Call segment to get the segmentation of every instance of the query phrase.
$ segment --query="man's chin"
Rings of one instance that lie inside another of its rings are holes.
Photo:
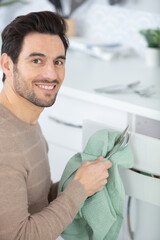
[[[49,101],[46,101],[38,99],[34,99],[34,101],[31,101],[33,104],[39,107],[45,108],[46,107],[50,107],[54,104],[56,100],[56,95],[55,98]]]
[[[42,108],[47,107],[51,107],[55,102],[55,98],[54,101],[47,103],[43,103],[45,102],[41,103],[34,104],[40,107],[44,107]]]
[[[45,106],[42,106],[47,108],[48,107],[52,107],[50,106],[54,105],[55,101],[50,104],[46,104]]]

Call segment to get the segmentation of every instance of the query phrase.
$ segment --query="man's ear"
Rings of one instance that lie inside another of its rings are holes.
[[[3,72],[6,76],[6,78],[11,76],[13,71],[13,63],[10,57],[5,53],[3,53],[0,60],[1,67]]]

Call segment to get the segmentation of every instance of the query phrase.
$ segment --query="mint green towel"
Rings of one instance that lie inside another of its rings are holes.
[[[112,162],[112,166],[109,170],[109,175],[108,182],[103,189],[92,196],[87,198],[79,207],[79,211],[76,216],[72,223],[67,227],[61,235],[65,240],[114,240],[118,237],[122,223],[123,219],[123,210],[124,206],[125,194],[123,184],[118,171],[118,167],[125,168],[129,168],[133,166],[133,156],[131,150],[128,145],[127,147],[119,151],[113,155],[110,159]],[[105,129],[97,132],[91,136],[85,148],[83,153],[78,153],[71,158],[66,166],[59,184],[58,193],[62,192],[69,182],[74,176],[75,171],[86,161],[92,161],[96,159],[100,156],[106,156],[107,152],[110,151],[118,137],[120,136],[120,132],[109,132]]]

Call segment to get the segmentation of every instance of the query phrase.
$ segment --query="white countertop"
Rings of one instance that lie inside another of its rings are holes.
[[[105,61],[97,59],[80,52],[68,51],[67,57],[66,70],[66,76],[63,84],[60,91],[62,94],[74,97],[79,99],[101,104],[101,105],[110,106],[117,109],[127,112],[139,115],[160,121],[160,68],[151,68],[146,66],[144,60],[137,57],[131,57],[124,59],[119,60],[115,59],[111,61]],[[140,96],[134,93],[108,94],[99,94],[94,91],[95,88],[105,87],[114,84],[126,84],[131,82],[138,81],[138,80],[142,81],[140,86],[146,87],[150,85],[155,85],[154,91],[157,92],[152,96],[148,98]]]

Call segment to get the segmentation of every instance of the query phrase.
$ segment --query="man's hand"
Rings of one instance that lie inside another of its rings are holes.
[[[77,170],[75,174],[74,179],[77,180],[84,185],[85,188],[88,193],[88,197],[92,195],[98,191],[102,190],[105,184],[107,183],[107,179],[109,175],[108,172],[108,170],[112,165],[111,161],[107,160],[103,162],[102,163],[103,158],[102,156],[97,159],[98,160],[92,161],[88,161],[82,164],[82,166]]]

